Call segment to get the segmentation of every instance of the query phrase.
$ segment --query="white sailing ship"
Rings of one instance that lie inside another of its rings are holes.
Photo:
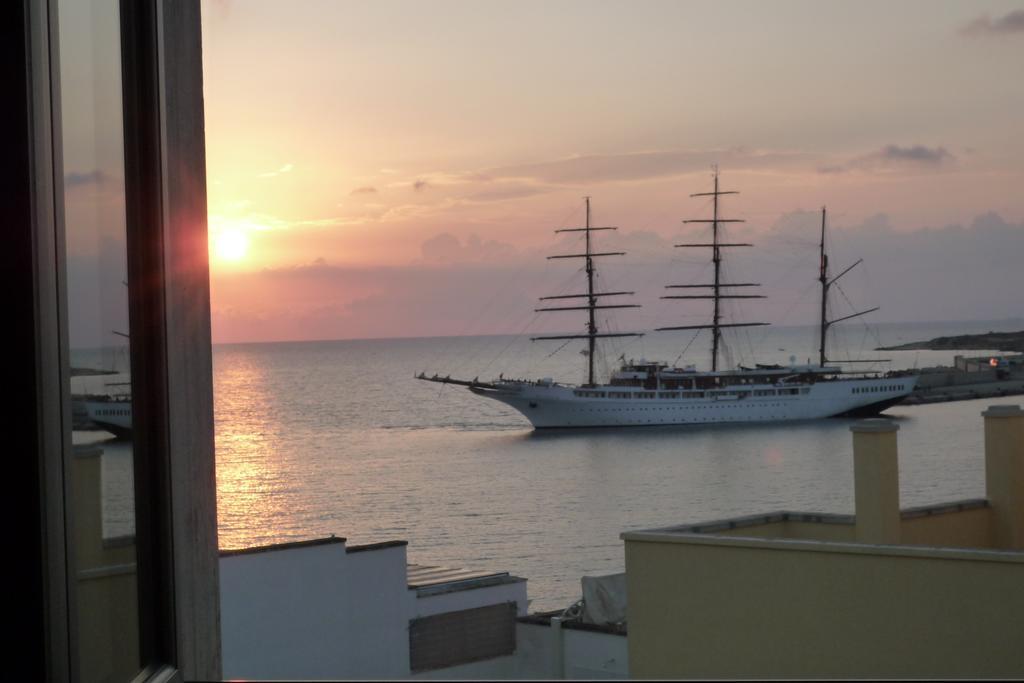
[[[106,383],[107,393],[73,395],[73,412],[81,416],[88,427],[97,427],[123,439],[132,437],[132,414],[131,381],[107,382]],[[128,340],[128,334],[116,331],[111,333]],[[102,373],[114,375],[120,374],[115,368]]]
[[[718,368],[722,329],[768,324],[753,322],[722,322],[722,300],[764,298],[758,295],[732,293],[739,289],[760,286],[755,283],[730,283],[721,281],[722,249],[753,245],[720,241],[720,224],[742,221],[719,217],[719,196],[736,192],[720,190],[716,170],[713,191],[691,195],[713,197],[713,218],[688,221],[711,224],[712,240],[708,243],[674,245],[683,248],[711,248],[714,274],[712,283],[692,285],[668,285],[668,289],[695,290],[708,293],[661,296],[665,299],[706,299],[714,302],[711,324],[663,327],[656,330],[711,330],[711,371],[697,371],[693,366],[673,367],[663,361],[624,361],[604,385],[595,382],[595,351],[598,338],[639,336],[643,333],[599,331],[594,312],[601,309],[632,308],[637,304],[599,304],[603,297],[628,296],[634,292],[597,292],[594,287],[594,258],[621,255],[625,252],[593,252],[592,233],[616,228],[590,226],[590,202],[586,199],[586,226],[555,231],[585,233],[585,252],[548,257],[585,259],[587,293],[545,297],[541,300],[580,299],[583,304],[536,309],[540,311],[588,311],[586,334],[535,337],[534,340],[587,340],[588,381],[580,385],[562,384],[549,379],[527,380],[498,379],[488,382],[418,374],[417,379],[466,386],[473,393],[506,403],[523,414],[535,428],[638,426],[757,422],[816,419],[837,416],[873,416],[904,399],[914,388],[917,378],[910,372],[850,373],[826,357],[827,332],[832,324],[878,310],[874,308],[828,321],[829,288],[861,261],[855,263],[835,277],[830,276],[825,248],[825,208],[822,212],[819,280],[821,284],[820,346],[818,364],[762,365],[725,370]]]
[[[120,438],[127,438],[131,436],[132,430],[132,403],[129,395],[94,395],[77,399],[82,409],[90,422],[104,430],[108,431]]]

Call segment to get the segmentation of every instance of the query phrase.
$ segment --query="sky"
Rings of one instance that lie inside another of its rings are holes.
[[[69,327],[69,341],[72,348],[90,348],[123,345],[128,326],[127,278],[125,237],[126,225],[124,179],[124,131],[122,115],[118,4],[111,2],[89,3],[62,1],[59,7],[61,150],[64,168],[64,207]]]
[[[213,330],[215,342],[431,336],[576,329],[583,323],[567,315],[535,316],[536,296],[582,291],[581,263],[544,258],[580,246],[552,230],[582,223],[584,195],[592,197],[595,223],[620,227],[599,236],[599,245],[628,255],[600,260],[600,287],[633,290],[641,308],[627,322],[644,328],[707,317],[706,306],[660,301],[664,285],[701,282],[708,255],[672,248],[706,229],[681,220],[710,216],[709,202],[689,194],[710,190],[712,165],[719,166],[723,188],[741,191],[722,200],[731,236],[757,246],[728,253],[728,273],[764,283],[756,315],[782,325],[813,322],[820,207],[828,205],[829,251],[836,267],[865,259],[843,284],[860,308],[880,306],[875,321],[976,320],[1023,316],[1024,191],[1024,2],[860,2],[498,2],[274,2],[206,0],[202,6]]]

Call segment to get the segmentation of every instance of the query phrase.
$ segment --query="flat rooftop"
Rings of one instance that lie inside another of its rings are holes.
[[[628,534],[678,534],[682,535],[695,534],[714,534],[729,533],[734,536],[740,536],[742,530],[789,522],[812,524],[853,526],[856,521],[855,515],[847,514],[789,511],[778,511],[692,524],[685,524],[624,532],[619,536],[623,538]],[[920,506],[900,510],[900,519],[910,520],[952,513],[989,508],[987,499],[968,499],[964,500]],[[780,531],[779,538],[787,535]]]
[[[512,576],[507,572],[497,572],[482,570],[471,570],[409,563],[407,567],[407,583],[410,590],[416,590],[418,598],[445,593],[525,581],[523,578]]]

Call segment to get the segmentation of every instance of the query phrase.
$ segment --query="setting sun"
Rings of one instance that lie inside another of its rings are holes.
[[[245,257],[248,251],[250,245],[250,241],[247,235],[240,230],[234,229],[221,232],[215,238],[214,244],[216,256],[223,261],[235,262],[239,261]]]

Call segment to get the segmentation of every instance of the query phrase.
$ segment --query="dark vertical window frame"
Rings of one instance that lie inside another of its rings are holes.
[[[46,253],[46,265],[40,267],[38,286],[54,297],[51,307],[47,298],[46,315],[56,315],[52,329],[44,330],[40,342],[45,348],[42,368],[49,391],[43,398],[42,412],[49,417],[45,439],[47,476],[46,507],[52,517],[49,521],[51,560],[47,569],[54,586],[52,594],[54,629],[61,628],[62,632],[53,634],[63,651],[53,650],[63,660],[50,666],[66,670],[67,680],[76,681],[79,668],[77,635],[78,613],[77,590],[78,582],[74,572],[75,540],[68,519],[72,483],[68,474],[71,470],[72,446],[69,334],[68,330],[66,240],[64,202],[64,170],[61,116],[58,0],[28,0],[33,12],[34,38],[38,24],[39,48],[46,48],[46,54],[34,53],[33,58],[45,60],[45,73],[40,62],[38,77],[39,98],[46,97],[47,108],[33,113],[38,148],[36,154],[38,185],[33,189],[41,212],[46,205],[46,224],[41,215],[37,226],[39,244],[52,243],[53,254]],[[55,620],[61,616],[66,621],[58,626]],[[53,563],[59,556],[61,564],[57,566]],[[62,581],[57,594],[57,579]]]
[[[220,678],[219,604],[204,151],[199,6],[196,0],[178,3],[145,0],[122,16],[123,41],[132,57],[142,57],[126,81],[126,162],[130,170],[129,235],[131,334],[141,359],[132,358],[144,446],[137,480],[139,511],[141,625],[144,662],[139,680],[203,680]],[[11,566],[18,591],[31,596],[31,607],[19,615],[14,649],[18,654],[18,674],[26,680],[78,680],[75,641],[75,582],[69,574],[66,466],[71,440],[64,250],[57,13],[52,0],[17,0],[0,4],[0,84],[10,96],[0,110],[5,153],[0,156],[0,213],[5,219],[6,248],[0,251],[0,284],[8,298],[10,357],[5,377],[11,394],[8,475],[27,496],[4,498],[20,560]]]
[[[159,414],[162,443],[167,451],[155,459],[161,484],[160,529],[168,535],[160,543],[168,553],[161,561],[166,574],[164,587],[173,589],[173,615],[167,622],[173,624],[174,662],[186,681],[220,679],[220,599],[217,542],[217,494],[214,458],[212,339],[210,333],[210,282],[206,195],[206,147],[203,96],[202,30],[199,0],[148,0],[154,20],[145,19],[139,26],[154,33],[150,54],[155,56],[157,117],[160,138],[152,143],[159,157],[159,196],[150,197],[147,212],[154,212],[159,204],[159,240],[153,240],[148,257],[159,261],[159,273],[141,273],[144,278],[160,278],[159,299],[152,302],[159,315],[150,314],[145,322],[154,326],[148,333],[162,339],[162,354],[145,373],[160,374],[158,391],[146,391],[147,398],[165,402]]]
[[[137,444],[147,454],[137,476],[137,490],[157,503],[140,518],[148,533],[145,586],[151,591],[144,599],[142,628],[154,634],[155,661],[172,661],[186,681],[220,678],[219,560],[217,542],[212,373],[200,8],[198,0],[175,1],[122,2],[122,41],[125,58],[126,168],[128,178],[129,268],[135,293],[130,295],[133,347],[137,334],[145,349],[138,364],[133,357],[133,379],[143,387],[138,405],[145,433]]]
[[[12,456],[6,464],[8,477],[22,495],[5,497],[5,510],[11,523],[11,547],[20,548],[18,562],[8,563],[17,592],[28,595],[30,607],[20,615],[12,651],[17,653],[18,673],[27,680],[67,680],[71,671],[65,537],[63,453],[66,434],[70,435],[70,419],[63,411],[69,394],[62,385],[62,312],[59,273],[62,266],[62,248],[57,194],[61,188],[54,172],[56,149],[52,120],[50,42],[53,25],[47,0],[23,0],[0,4],[0,86],[7,95],[0,110],[0,130],[4,152],[0,157],[0,213],[4,218],[5,246],[0,252],[0,286],[5,293],[10,361],[5,369],[5,388],[11,397],[5,422],[11,426],[6,440]]]
[[[151,2],[122,2],[120,6],[125,175],[127,275],[128,279],[129,333],[132,341],[131,370],[133,385],[132,404],[135,492],[136,500],[149,502],[136,505],[135,513],[139,598],[140,655],[146,678],[163,671],[161,663],[176,662],[171,496],[167,423],[166,353],[163,297],[161,176],[160,171],[160,110],[155,5]]]

